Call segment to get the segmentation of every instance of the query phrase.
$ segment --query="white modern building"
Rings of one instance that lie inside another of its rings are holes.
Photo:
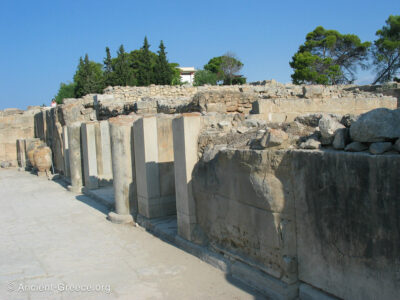
[[[193,85],[194,79],[194,75],[196,71],[197,70],[193,67],[179,67],[180,70],[181,82],[185,83],[185,82],[191,85]]]

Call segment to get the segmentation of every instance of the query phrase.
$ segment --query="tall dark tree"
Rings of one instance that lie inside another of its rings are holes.
[[[113,60],[113,71],[114,75],[113,84],[115,86],[119,85],[120,86],[134,86],[138,83],[135,77],[135,73],[131,65],[130,55],[125,52],[123,45],[121,45],[117,53],[117,57]]]
[[[74,76],[75,90],[75,97],[81,97],[87,94],[94,93],[102,93],[104,86],[104,80],[103,76],[102,65],[89,60],[87,53],[84,59],[80,58],[79,64],[76,72]]]
[[[325,30],[322,26],[318,26],[315,30],[307,34],[305,43],[299,47],[298,51],[293,57],[290,65],[294,70],[292,77],[293,82],[297,84],[306,83],[331,84],[348,83],[353,83],[355,79],[355,72],[358,66],[365,68],[366,66],[365,62],[368,57],[368,50],[371,44],[370,42],[361,42],[358,36],[351,34],[342,34],[335,30]]]
[[[172,81],[174,73],[169,64],[166,56],[165,47],[163,41],[161,40],[159,47],[157,59],[154,68],[154,80],[156,84],[161,85],[170,85]]]
[[[114,84],[114,78],[112,59],[109,47],[106,47],[106,57],[103,61],[104,67],[104,78],[105,86],[113,86]]]
[[[148,42],[147,37],[146,38],[145,36],[143,45],[140,50],[140,54],[138,60],[138,68],[137,73],[138,85],[143,86],[147,86],[151,84],[154,79],[153,72],[152,73],[151,55],[151,51],[149,50],[150,46]]]
[[[373,83],[384,82],[389,81],[395,78],[400,72],[400,15],[391,15],[386,21],[386,26],[376,32],[378,39],[374,42],[374,46],[372,51],[373,57],[373,64],[377,73],[377,75]]]

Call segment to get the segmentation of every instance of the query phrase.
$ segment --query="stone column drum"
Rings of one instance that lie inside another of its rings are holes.
[[[194,167],[198,160],[198,136],[202,126],[200,114],[196,113],[184,114],[180,117],[174,119],[172,123],[173,129],[174,166],[175,176],[176,204],[177,213],[178,233],[180,236],[190,241],[195,241],[194,228],[196,224],[196,208],[192,190],[192,174]]]
[[[132,127],[134,122],[139,118],[135,116],[120,116],[109,119],[111,142],[112,168],[113,172],[113,181],[115,197],[115,212],[110,212],[108,217],[111,222],[121,224],[132,223],[137,214],[137,201],[134,159],[133,150],[133,131]]]
[[[71,191],[80,193],[83,185],[82,165],[81,146],[81,122],[75,122],[67,127],[68,134],[69,156],[70,167],[71,185],[67,188]]]

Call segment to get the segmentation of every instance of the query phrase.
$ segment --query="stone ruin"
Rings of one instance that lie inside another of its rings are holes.
[[[88,193],[107,188],[113,190],[113,211],[108,215],[111,221],[117,223],[136,223],[154,231],[154,222],[168,218],[176,223],[173,241],[201,258],[273,299],[395,299],[400,289],[400,224],[398,220],[400,213],[400,85],[394,83],[378,86],[301,86],[278,83],[272,80],[240,86],[214,86],[196,87],[182,86],[108,87],[103,94],[89,95],[79,99],[66,99],[63,105],[52,108],[29,107],[27,111],[8,109],[0,112],[0,160],[2,167],[15,166],[28,169],[32,163],[27,155],[30,150],[44,143],[51,148],[54,171],[70,184],[70,191]]]

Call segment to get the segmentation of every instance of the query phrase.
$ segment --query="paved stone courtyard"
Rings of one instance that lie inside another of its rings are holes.
[[[106,220],[107,209],[86,196],[74,194],[65,190],[62,184],[12,169],[0,169],[0,299],[260,299],[256,293],[244,287],[218,270],[187,253],[155,237],[141,228],[113,224]]]

